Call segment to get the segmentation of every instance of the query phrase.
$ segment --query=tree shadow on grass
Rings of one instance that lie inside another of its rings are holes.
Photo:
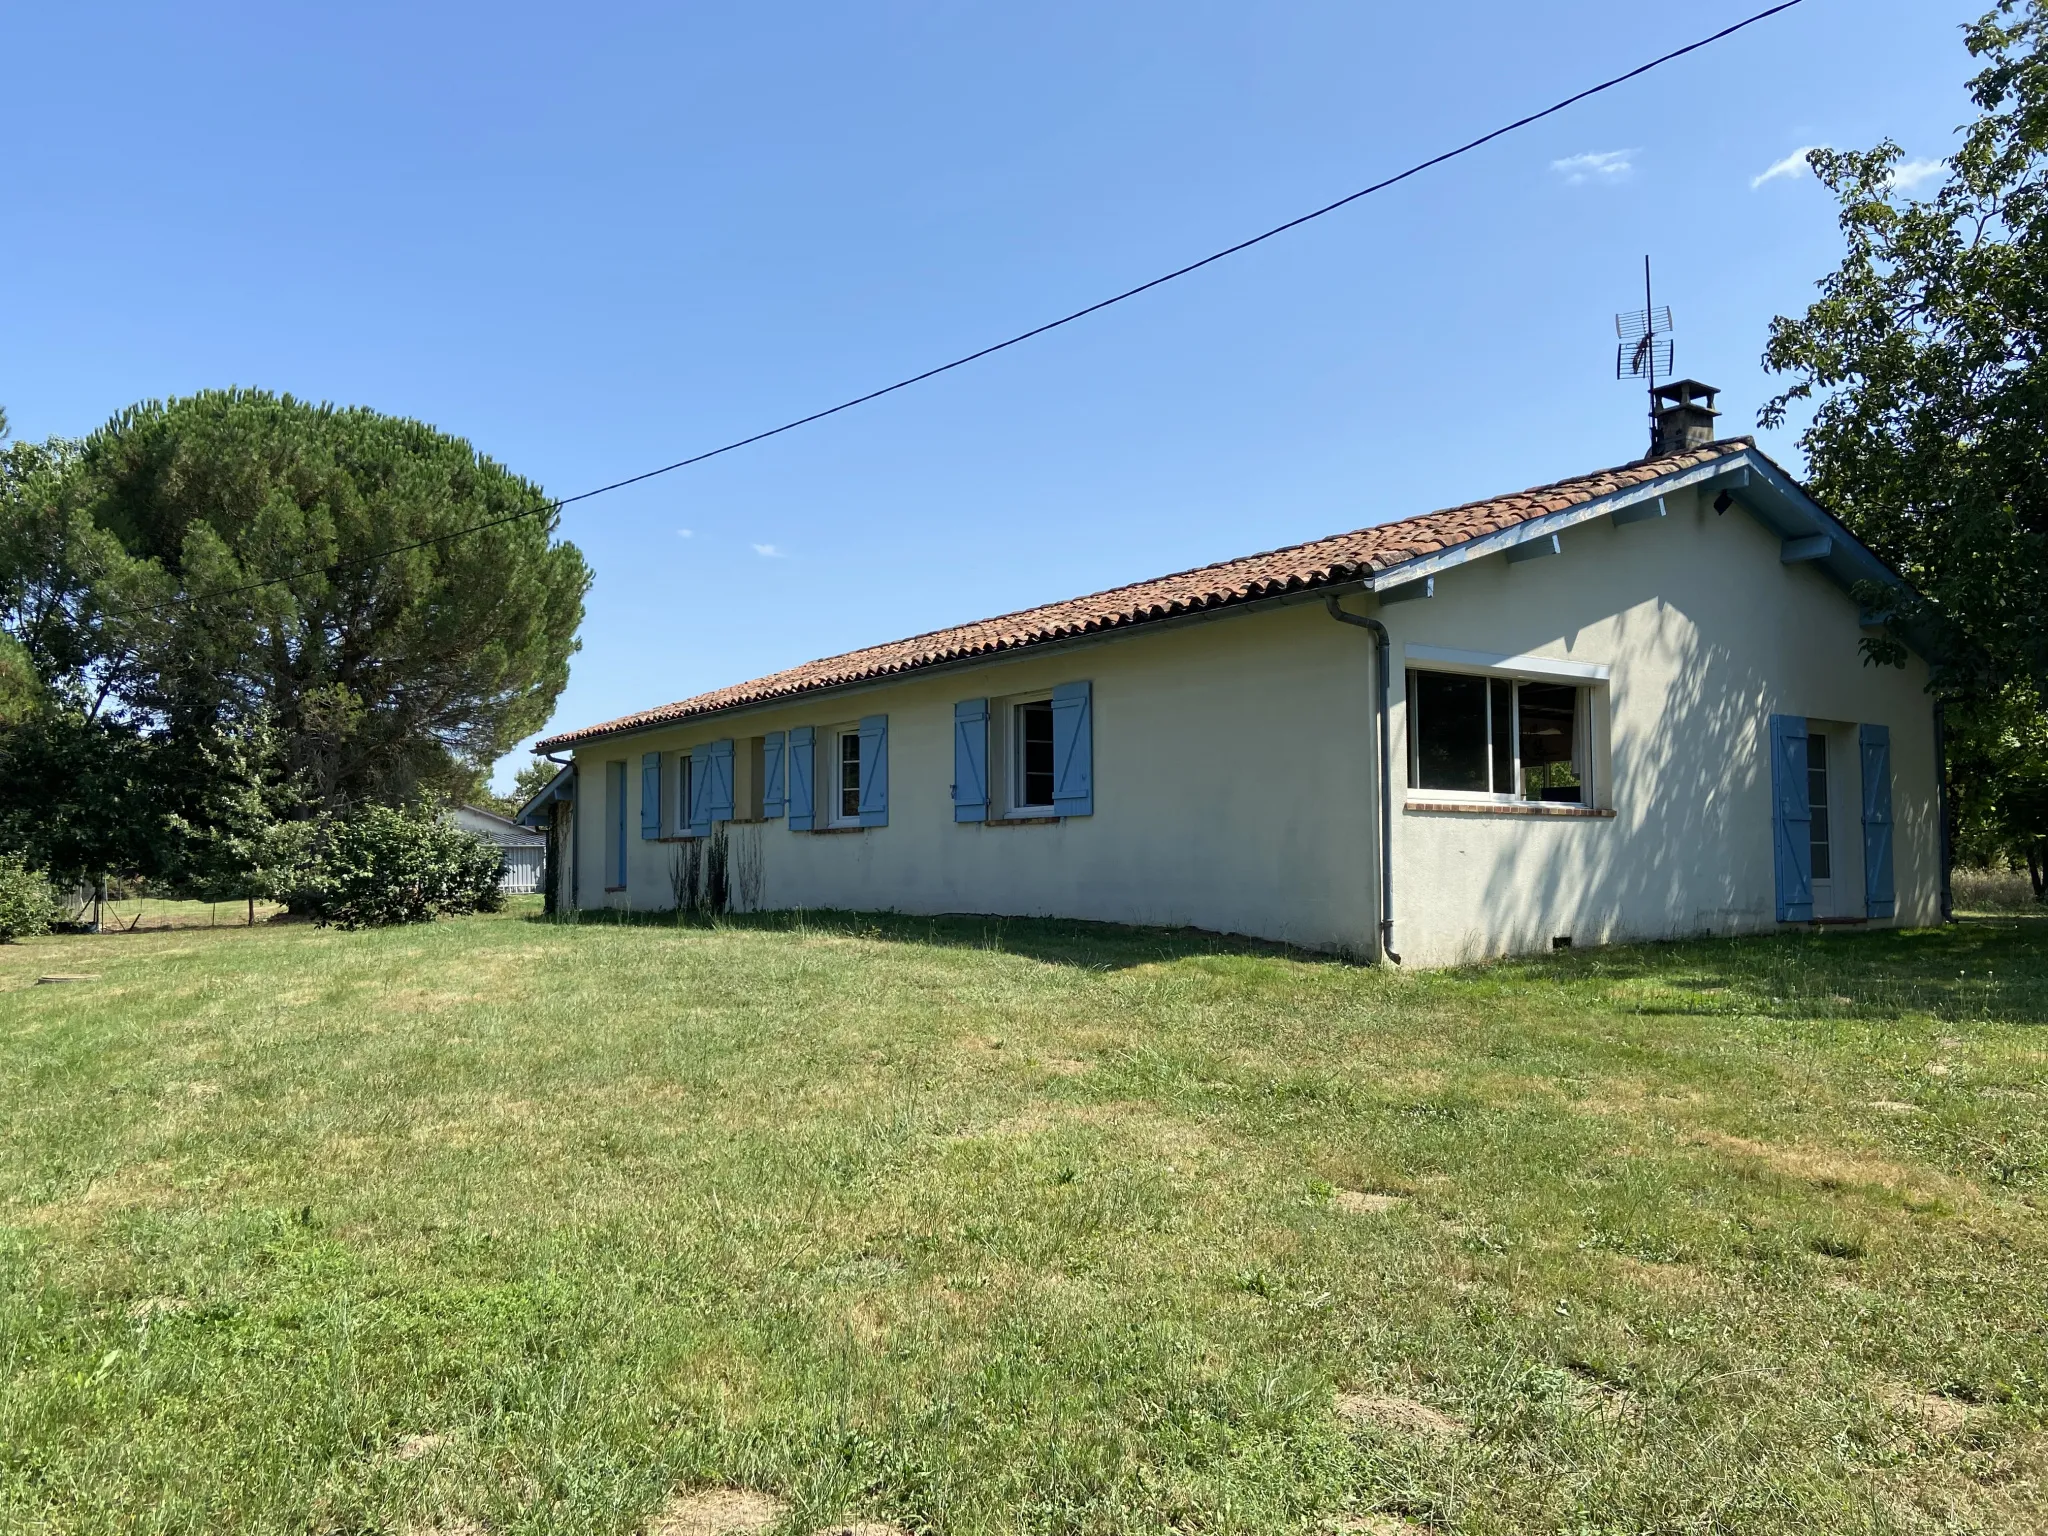
[[[1982,1020],[2033,1025],[2048,1024],[2048,916],[1964,917],[1945,927],[1908,930],[1803,930],[1747,938],[1670,941],[1502,962],[1493,972],[1597,983],[1652,982],[1677,995],[1664,1002],[1646,998],[1639,1011],[1687,1016],[1741,1013],[1780,1017],[1881,1020],[1921,1014],[1948,1021]]]
[[[1654,983],[1631,1011],[1678,1016],[1757,1015],[1770,1017],[1886,1020],[1910,1015],[2048,1025],[2048,916],[1966,917],[1947,927],[1915,930],[1801,930],[1749,937],[1666,941],[1525,956],[1434,974],[1441,982],[1571,984]],[[673,911],[581,913],[576,924],[818,935],[1009,953],[1053,965],[1104,971],[1210,956],[1251,957],[1362,971],[1373,968],[1344,957],[1256,939],[1192,929],[1145,928],[1067,919],[961,914],[918,916],[887,912],[783,911],[688,919]],[[526,921],[555,921],[532,913]]]
[[[1359,963],[1343,957],[1247,937],[1187,928],[1149,928],[1070,919],[961,914],[918,916],[890,912],[784,911],[722,915],[714,919],[679,917],[674,911],[638,912],[585,912],[573,920],[578,925],[713,929],[814,935],[978,950],[1018,955],[1048,964],[1107,971],[1204,956],[1258,957],[1318,965],[1352,966]],[[529,921],[556,921],[536,914]]]

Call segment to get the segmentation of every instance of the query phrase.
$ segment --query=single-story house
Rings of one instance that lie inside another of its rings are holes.
[[[1917,656],[1901,668],[1867,664],[1856,585],[1899,579],[1747,438],[1714,439],[1712,392],[1688,381],[1664,392],[1651,457],[1558,483],[837,656],[542,741],[571,764],[521,815],[554,831],[557,902],[578,909],[668,907],[712,891],[736,909],[858,909],[1058,916],[1217,930],[1429,966],[1578,943],[1770,931],[1784,923],[1927,924],[1943,918],[1946,862],[1935,712]]]
[[[509,894],[529,894],[541,889],[546,843],[545,833],[488,809],[464,804],[450,807],[445,815],[449,823],[498,845],[505,859],[499,886]]]

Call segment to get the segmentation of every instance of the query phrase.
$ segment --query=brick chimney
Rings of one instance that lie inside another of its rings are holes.
[[[1659,457],[1697,449],[1715,440],[1714,420],[1720,413],[1713,407],[1719,390],[1688,379],[1659,385],[1653,393],[1653,441],[1650,457]]]

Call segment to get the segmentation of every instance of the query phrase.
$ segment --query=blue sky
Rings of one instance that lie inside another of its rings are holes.
[[[128,402],[235,384],[372,407],[432,421],[563,496],[746,434],[1040,322],[1266,227],[1756,9],[1762,3],[1338,4],[741,5],[104,5],[14,7],[0,123],[13,165],[0,250],[0,395],[18,435],[84,434]],[[1643,449],[1642,399],[1613,378],[1611,312],[1636,304],[1646,250],[1678,320],[1679,370],[1722,387],[1727,431],[1748,431],[1771,386],[1758,361],[1770,316],[1801,307],[1840,253],[1831,204],[1806,175],[1756,179],[1802,146],[1898,140],[1916,160],[1943,156],[1969,111],[1958,28],[1989,0],[1809,0],[1793,13],[1434,173],[1078,326],[824,424],[571,510],[565,527],[597,574],[558,727],[579,725],[827,654],[1625,461]]]

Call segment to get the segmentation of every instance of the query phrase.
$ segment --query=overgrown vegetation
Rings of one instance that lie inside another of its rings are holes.
[[[1963,33],[1979,71],[1969,84],[1978,111],[1930,196],[1916,197],[1894,175],[1904,151],[1889,140],[1868,151],[1813,150],[1813,171],[1839,197],[1846,256],[1804,315],[1775,320],[1764,361],[1794,382],[1763,414],[1765,425],[1781,425],[1793,404],[1815,402],[1814,420],[1801,437],[1815,496],[1909,581],[1906,588],[1873,585],[1858,598],[1888,626],[1865,644],[1875,662],[1899,661],[1909,643],[1933,660],[1937,691],[1948,703],[1949,764],[1959,854],[1965,862],[2028,867],[2038,899],[2048,895],[2048,486],[2048,57],[2048,0],[2005,0]]]
[[[47,934],[59,916],[59,904],[46,879],[37,871],[30,869],[18,855],[0,853],[0,943]]]
[[[282,894],[289,909],[323,924],[352,929],[431,921],[436,918],[502,910],[502,852],[497,846],[430,813],[394,809],[372,804],[324,821],[312,832],[303,855],[286,869]]]
[[[677,1486],[744,1485],[789,1498],[791,1536],[862,1513],[944,1536],[1008,1533],[2014,1532],[2048,1525],[2048,1234],[2039,1207],[2048,1181],[2048,959],[2040,920],[1584,952],[1449,974],[1402,976],[1193,936],[997,920],[726,918],[710,925],[559,926],[498,917],[355,935],[305,926],[42,940],[1,952],[0,1041],[0,1528],[58,1532],[546,1532],[636,1536]],[[55,969],[100,977],[70,988],[23,985]]]

